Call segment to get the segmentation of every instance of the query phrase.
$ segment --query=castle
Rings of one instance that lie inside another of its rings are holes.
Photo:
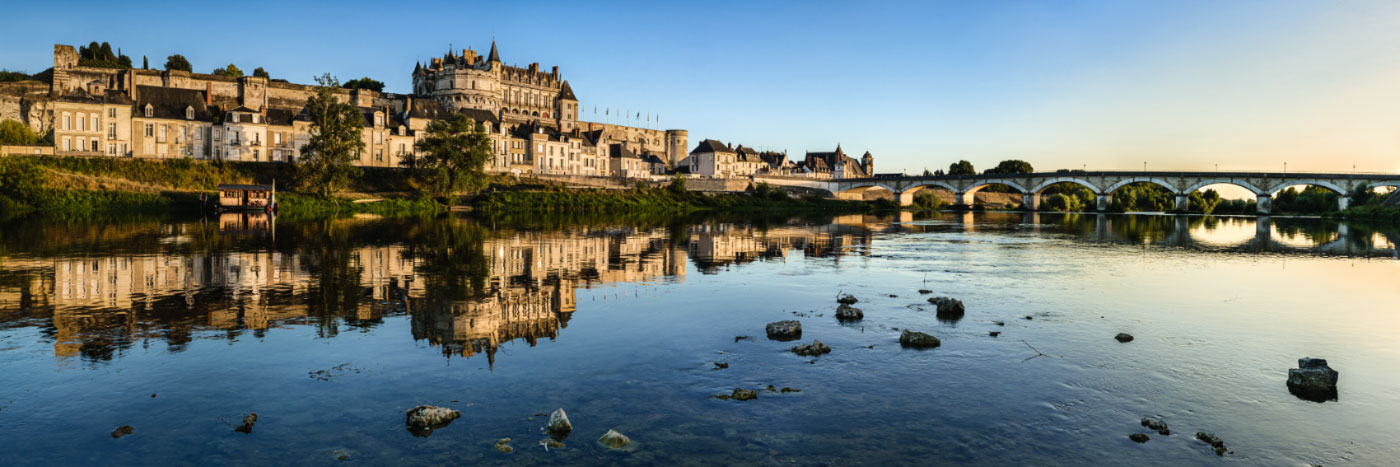
[[[494,155],[486,170],[499,173],[601,176],[636,178],[676,174],[732,179],[761,174],[837,178],[868,177],[874,174],[873,157],[867,152],[860,161],[846,155],[839,146],[832,152],[808,152],[805,159],[794,164],[784,153],[762,151],[706,140],[689,152],[687,130],[663,130],[581,120],[579,99],[556,65],[545,73],[537,62],[524,67],[505,65],[494,41],[485,57],[469,48],[417,63],[412,71],[413,93],[401,94],[360,89],[335,89],[338,99],[355,105],[364,117],[362,136],[365,146],[352,163],[370,167],[400,167],[414,156],[414,147],[431,121],[460,113],[484,125],[492,139]],[[171,158],[267,162],[296,162],[312,128],[303,107],[318,87],[255,76],[234,77],[181,71],[84,66],[75,47],[55,44],[52,68],[19,83],[0,83],[0,119],[18,119],[40,134],[53,133],[53,147],[9,146],[0,149],[0,155],[33,154],[94,157]]]

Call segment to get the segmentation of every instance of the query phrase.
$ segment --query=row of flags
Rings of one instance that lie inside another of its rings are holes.
[[[610,107],[605,107],[604,115],[609,116],[614,115],[623,116],[629,120],[634,118],[640,122],[642,118],[642,112],[636,112],[635,116],[633,116],[631,111],[622,112],[620,111],[616,114],[612,114]],[[651,113],[647,111],[646,116],[646,121],[651,122],[653,121]],[[597,108],[595,104],[593,112],[596,117],[597,114]],[[659,123],[659,113],[655,117],[655,121]]]

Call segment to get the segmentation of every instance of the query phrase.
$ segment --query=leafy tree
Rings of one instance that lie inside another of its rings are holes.
[[[256,77],[260,77],[266,79],[270,78],[269,74],[261,67],[257,67],[253,72],[252,76]]]
[[[143,64],[142,69],[149,69],[149,63],[147,57],[143,55]]]
[[[334,90],[340,86],[334,77],[327,73],[315,79],[319,86],[314,94],[307,100],[306,111],[312,124],[309,141],[301,148],[302,156],[298,162],[298,175],[304,185],[323,196],[328,196],[347,183],[359,170],[351,164],[366,146],[361,137],[363,126],[363,116],[354,105],[339,101]]]
[[[1015,174],[1034,173],[1034,168],[1030,163],[1020,160],[1003,160],[996,167],[985,170],[984,174]]]
[[[213,75],[218,75],[237,78],[245,75],[235,64],[230,64],[226,67],[218,68],[213,71]]]
[[[100,44],[94,41],[86,46],[79,46],[79,58],[78,65],[81,66],[124,69],[131,68],[131,58],[121,54],[120,49],[114,54],[109,43],[105,42]]]
[[[422,154],[417,162],[419,168],[418,172],[424,183],[420,184],[435,195],[442,196],[463,192],[473,192],[486,185],[484,166],[492,158],[492,143],[484,126],[463,114],[454,114],[449,118],[430,122],[426,129],[426,134],[415,146],[416,151]]]
[[[168,71],[174,71],[176,70],[188,72],[192,72],[192,66],[186,58],[179,54],[169,55],[164,67]]]
[[[1068,195],[1061,193],[1055,193],[1045,198],[1042,203],[1042,207],[1048,210],[1062,212],[1076,212],[1083,211],[1084,205],[1078,197]]]
[[[977,175],[974,166],[969,162],[965,160],[961,160],[958,162],[950,165],[948,172],[948,175]]]
[[[677,196],[685,196],[689,194],[686,186],[686,178],[681,175],[675,175],[672,179],[671,183],[667,186],[668,191]],[[766,185],[766,183],[760,182],[761,185]]]
[[[936,194],[933,189],[924,189],[914,194],[912,205],[916,208],[926,210],[936,210],[945,209],[949,204]]]
[[[351,80],[346,82],[341,86],[347,89],[361,89],[370,90],[378,92],[382,92],[385,85],[381,82],[372,79],[368,77],[362,77],[362,78]]]
[[[10,119],[0,121],[0,145],[35,145],[40,143],[43,139],[43,137],[34,132],[26,125],[19,121]]]
[[[31,79],[29,75],[25,73],[0,69],[0,83],[11,82],[16,82]]]

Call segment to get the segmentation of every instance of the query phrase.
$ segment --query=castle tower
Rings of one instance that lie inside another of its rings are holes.
[[[667,142],[666,153],[669,162],[672,167],[676,167],[681,161],[687,157],[688,152],[688,133],[686,130],[672,129],[666,131]]]
[[[873,176],[874,174],[873,155],[867,150],[862,157],[862,166],[867,176]]]

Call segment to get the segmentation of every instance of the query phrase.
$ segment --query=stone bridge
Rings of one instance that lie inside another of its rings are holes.
[[[1183,172],[1111,171],[1107,172],[1065,172],[1017,174],[944,176],[881,176],[866,178],[824,179],[784,176],[754,176],[754,183],[765,182],[773,186],[798,187],[816,190],[831,198],[858,194],[870,189],[881,189],[891,192],[901,206],[910,206],[917,191],[928,188],[941,188],[954,192],[957,205],[972,206],[975,192],[992,185],[999,184],[1008,186],[1022,194],[1023,206],[1030,211],[1039,209],[1042,193],[1054,184],[1069,183],[1081,185],[1097,194],[1097,211],[1107,210],[1117,189],[1133,183],[1146,182],[1165,188],[1176,195],[1175,209],[1184,213],[1189,207],[1189,195],[1206,186],[1220,184],[1235,185],[1256,194],[1258,213],[1268,214],[1273,194],[1292,186],[1301,185],[1318,186],[1337,193],[1339,197],[1339,209],[1346,209],[1350,204],[1349,191],[1358,184],[1364,183],[1371,187],[1400,187],[1400,174],[1350,173]]]

